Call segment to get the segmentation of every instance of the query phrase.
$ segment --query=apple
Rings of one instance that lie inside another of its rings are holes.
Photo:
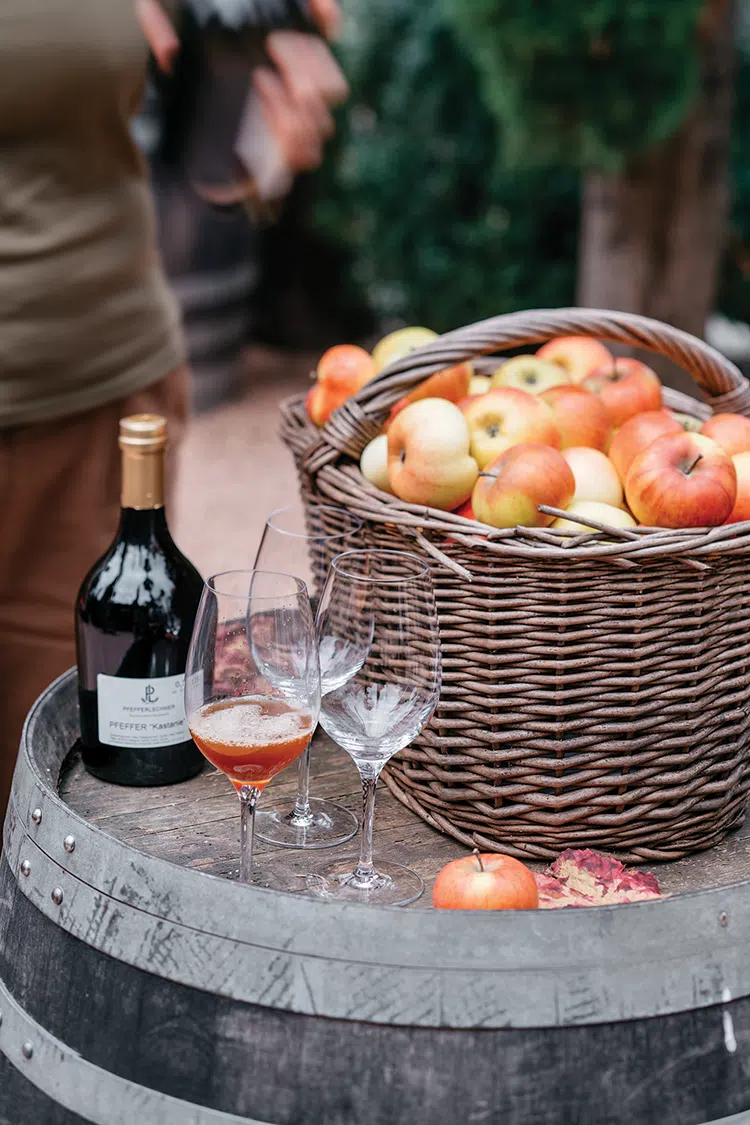
[[[635,414],[645,411],[656,410],[662,408],[662,388],[658,376],[647,366],[638,360],[627,358],[613,358],[608,365],[597,369],[583,380],[582,386],[598,395],[610,414],[613,426],[619,427]]]
[[[363,451],[360,460],[360,469],[365,479],[379,489],[386,492],[391,492],[388,471],[388,438],[386,434],[380,434],[369,443]]]
[[[489,462],[511,447],[522,442],[537,442],[560,449],[560,434],[554,423],[552,412],[547,404],[538,397],[510,387],[493,389],[467,403],[463,410],[471,435],[471,452],[480,468],[484,468]]]
[[[573,384],[579,384],[592,372],[598,368],[612,365],[612,356],[608,349],[597,340],[584,336],[567,336],[554,339],[543,345],[536,353],[540,359],[557,364],[565,370]]]
[[[480,854],[476,848],[472,855],[460,858],[449,863],[439,872],[433,887],[433,906],[442,909],[474,909],[489,910],[512,909],[537,909],[539,902],[538,888],[533,874],[522,862],[512,857],[494,853]]]
[[[735,468],[737,479],[737,494],[734,507],[725,523],[734,523],[750,520],[750,451],[744,451],[733,456],[732,460]]]
[[[469,452],[470,438],[468,423],[459,409],[445,399],[433,398],[411,404],[398,415],[388,433],[388,472],[391,491],[405,502],[451,511],[470,498],[478,473],[478,465]]]
[[[625,481],[625,492],[629,508],[642,525],[669,528],[709,527],[722,524],[732,513],[737,496],[737,473],[731,458],[719,445],[704,435],[684,432],[659,437],[637,455],[630,468]]]
[[[750,420],[743,415],[732,413],[721,413],[715,415],[702,425],[700,432],[713,440],[718,444],[731,456],[745,452],[750,451]]]
[[[573,519],[561,517],[555,520],[550,527],[554,530],[563,530],[583,534],[590,530],[596,530],[587,526],[585,522],[587,517],[593,519],[598,523],[613,527],[629,528],[637,526],[635,519],[627,512],[621,508],[604,503],[586,500],[578,500],[569,505],[565,510],[572,516],[577,515],[582,517],[583,523]]]
[[[472,377],[470,364],[466,363],[436,373],[426,379],[406,395],[400,398],[392,407],[385,428],[387,430],[396,416],[411,403],[429,398],[441,398],[456,403],[468,396],[469,385]]]
[[[435,340],[438,334],[431,329],[420,327],[405,327],[389,334],[379,341],[373,350],[372,357],[376,373],[378,373],[391,363],[409,354],[413,351]]]
[[[485,393],[490,390],[492,384],[489,376],[481,375],[472,375],[469,383],[468,394],[472,396],[477,396]]]
[[[473,510],[471,499],[469,499],[463,504],[456,508],[454,513],[468,519],[477,520]]]
[[[683,427],[669,410],[662,409],[641,412],[628,419],[615,433],[609,448],[608,455],[623,482],[631,465],[637,455],[653,441],[667,434],[685,432]]]
[[[532,355],[520,355],[508,360],[493,373],[491,381],[493,386],[500,387],[504,386],[513,387],[534,394],[539,394],[554,386],[572,383],[570,377],[562,367],[556,364],[547,362]]]
[[[594,501],[617,508],[622,506],[624,498],[622,485],[616,469],[607,456],[599,450],[586,447],[570,447],[561,453],[571,469],[575,480],[574,504],[578,501]]]
[[[690,432],[700,432],[703,424],[701,420],[692,415],[677,411],[671,409],[670,414],[679,422],[682,428]]]
[[[363,349],[354,345],[336,345],[324,353],[319,362],[316,373],[317,381],[307,394],[306,405],[309,417],[318,426],[324,425],[332,413],[371,379],[376,373],[371,355]]]
[[[477,520],[497,528],[521,526],[537,527],[548,526],[555,517],[538,512],[538,506],[542,504],[564,509],[572,500],[575,489],[575,479],[572,471],[560,452],[545,444],[527,442],[514,446],[493,460],[479,476],[472,494],[472,505]]]
[[[567,385],[559,385],[543,392],[540,397],[551,409],[554,421],[561,435],[561,449],[576,446],[587,446],[603,451],[608,449],[612,432],[612,426],[609,414],[597,396],[579,386]]]

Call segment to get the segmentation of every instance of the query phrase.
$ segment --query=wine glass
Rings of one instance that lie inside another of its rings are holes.
[[[420,559],[407,553],[383,550],[357,550],[344,553],[333,560],[316,619],[319,647],[329,642],[354,652],[350,673],[322,695],[320,721],[324,729],[354,760],[362,780],[364,813],[359,861],[352,857],[331,863],[306,878],[309,891],[316,897],[396,906],[415,900],[423,891],[422,879],[413,871],[396,863],[372,862],[372,842],[375,796],[378,777],[387,760],[412,742],[431,718],[440,697],[441,665],[439,626],[429,567]],[[363,637],[371,640],[361,661]]]
[[[227,572],[209,578],[205,583],[188,654],[185,684],[185,706],[190,732],[201,753],[227,776],[237,790],[241,807],[240,881],[251,882],[255,809],[258,798],[272,777],[305,753],[318,721],[320,702],[320,673],[314,623],[305,582],[290,575],[255,570]]]
[[[319,573],[325,573],[332,558],[354,544],[362,526],[362,520],[345,510],[322,505],[308,507],[307,517],[300,506],[283,507],[272,512],[267,519],[255,562],[255,567],[292,573],[307,583],[314,613],[317,607],[315,562]],[[350,812],[332,801],[310,797],[310,747],[299,758],[297,799],[273,804],[258,813],[256,827],[257,835],[266,842],[285,847],[319,848],[335,846],[351,838],[357,831],[357,820]],[[338,678],[350,665],[339,649],[335,651],[324,648],[320,653],[322,685]]]

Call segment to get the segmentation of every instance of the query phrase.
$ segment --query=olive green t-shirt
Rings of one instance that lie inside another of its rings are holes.
[[[145,164],[130,134],[130,119],[140,106],[148,51],[135,16],[135,0],[0,0],[0,428],[52,419],[94,407],[128,395],[159,379],[184,360],[178,312],[161,270],[156,251],[153,214]]]

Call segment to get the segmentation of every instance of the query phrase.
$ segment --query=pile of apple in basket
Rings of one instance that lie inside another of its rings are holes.
[[[750,420],[738,414],[717,414],[704,424],[663,407],[661,380],[646,364],[631,358],[616,358],[598,340],[570,335],[547,342],[533,355],[520,355],[501,363],[492,375],[476,375],[468,362],[431,376],[394,405],[380,435],[362,453],[360,468],[368,482],[404,501],[456,513],[496,528],[545,527],[579,534],[589,519],[593,526],[683,528],[716,526],[750,519]],[[371,353],[350,344],[333,347],[320,359],[316,382],[307,397],[308,415],[320,427],[332,412],[388,364],[435,338],[429,329],[409,328],[388,335]],[[580,518],[569,520],[540,512],[540,504]]]

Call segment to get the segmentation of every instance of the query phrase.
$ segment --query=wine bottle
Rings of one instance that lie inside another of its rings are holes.
[[[85,577],[75,606],[82,758],[87,769],[99,778],[124,785],[140,786],[163,785],[180,781],[199,773],[205,761],[190,737],[184,707],[184,677],[188,648],[203,586],[199,573],[177,548],[169,533],[164,508],[164,468],[167,424],[161,416],[144,414],[121,419],[119,441],[122,457],[121,518],[113,544]]]

